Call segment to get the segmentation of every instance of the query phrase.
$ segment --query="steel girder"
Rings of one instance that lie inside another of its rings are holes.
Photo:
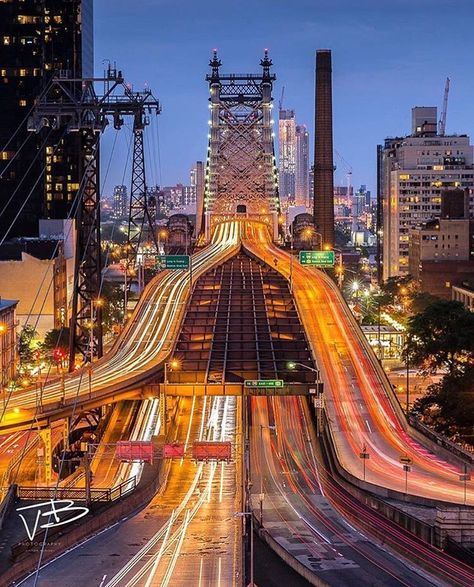
[[[247,213],[251,215],[264,214],[272,214],[279,211],[279,204],[273,142],[271,113],[272,103],[271,91],[275,76],[270,73],[271,62],[266,51],[261,63],[263,70],[262,74],[242,74],[220,75],[219,68],[221,63],[215,52],[210,64],[212,71],[206,78],[210,86],[210,102],[211,114],[206,176],[204,209],[207,214],[216,215],[230,215],[236,213],[238,205],[244,205]]]
[[[100,293],[101,281],[100,219],[99,162],[98,158],[100,138],[111,118],[115,129],[119,130],[123,125],[125,116],[134,116],[134,132],[139,120],[143,128],[148,122],[145,111],[159,113],[160,105],[149,89],[135,93],[125,81],[121,72],[109,67],[105,78],[72,79],[61,77],[53,78],[46,89],[38,99],[28,123],[28,130],[38,132],[45,127],[81,133],[82,146],[80,154],[83,174],[72,215],[76,220],[77,244],[73,295],[70,328],[70,371],[74,368],[75,353],[80,351],[85,361],[91,361],[94,356],[102,356],[102,323],[101,308],[98,299]],[[102,96],[96,93],[95,86],[102,82],[104,89]],[[143,160],[143,140],[140,156]],[[143,185],[145,184],[143,163]]]

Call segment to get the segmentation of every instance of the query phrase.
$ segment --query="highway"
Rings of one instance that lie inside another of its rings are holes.
[[[112,348],[105,356],[92,365],[92,396],[106,399],[116,391],[130,388],[139,385],[148,379],[169,354],[177,335],[185,312],[190,283],[189,271],[164,271],[151,282],[143,293],[132,317]],[[238,223],[227,223],[218,227],[214,234],[211,244],[193,255],[192,264],[193,280],[216,264],[237,253],[239,246],[239,233],[240,227]],[[81,369],[65,377],[64,390],[59,380],[45,385],[42,396],[44,412],[49,404],[56,409],[59,402],[63,401],[72,403],[76,400],[84,399],[89,397],[88,369]],[[15,391],[7,401],[6,409],[1,411],[0,428],[10,426],[23,422],[30,422],[38,415],[37,410],[38,397],[32,387]]]
[[[301,266],[295,258],[292,264],[293,295],[313,353],[325,384],[325,401],[340,463],[348,471],[361,479],[363,463],[359,456],[364,445],[370,457],[366,462],[366,480],[375,485],[405,492],[405,479],[400,459],[400,455],[408,455],[413,461],[407,485],[409,494],[456,503],[464,503],[464,485],[459,479],[461,470],[429,451],[405,432],[389,398],[390,388],[377,369],[375,355],[368,345],[335,284],[322,272],[312,267]],[[265,225],[249,224],[242,238],[244,247],[259,258],[273,264],[278,271],[288,278],[290,274],[290,255],[273,244]],[[467,503],[474,505],[474,491],[468,486]]]
[[[396,526],[361,507],[356,501],[337,489],[336,485],[327,483],[327,474],[317,462],[314,448],[316,440],[306,399],[299,397],[251,397],[251,455],[252,505],[257,521],[260,516],[260,492],[263,488],[263,525],[267,532],[294,557],[328,585],[339,587],[351,587],[371,585],[426,587],[436,584],[470,586],[474,578],[474,572],[458,561],[403,532]],[[356,525],[359,517],[374,518],[373,523],[377,529],[383,527],[386,538],[383,548],[368,536],[362,534],[331,505],[336,494],[339,499],[349,501],[350,521]],[[387,546],[408,554],[412,551],[423,553],[431,574],[421,571],[399,556],[391,553]],[[448,579],[444,581],[439,578],[440,568]]]
[[[129,518],[112,525],[110,529],[54,561],[41,570],[37,587],[90,587],[159,586],[233,587],[238,585],[241,566],[241,543],[239,519],[232,515],[240,506],[241,495],[237,465],[239,455],[238,451],[231,463],[195,463],[188,457],[175,460],[165,466],[169,467],[165,487],[144,510]],[[236,444],[238,436],[238,418],[240,399],[235,397],[181,398],[172,440],[183,441],[188,449],[194,439],[230,440]],[[18,584],[28,587],[34,584],[31,577]],[[78,574],[78,563],[82,570]]]

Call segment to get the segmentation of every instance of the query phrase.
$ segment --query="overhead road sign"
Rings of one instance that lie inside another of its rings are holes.
[[[156,264],[157,268],[168,269],[179,269],[184,270],[189,269],[190,265],[190,255],[157,255],[156,258]]]
[[[244,380],[244,388],[284,388],[284,380]]]
[[[299,251],[299,262],[301,265],[321,267],[327,267],[334,266],[335,262],[335,252],[332,250],[328,251]]]

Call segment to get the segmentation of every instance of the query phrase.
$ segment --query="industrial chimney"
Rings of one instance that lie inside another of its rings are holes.
[[[314,193],[314,219],[316,230],[321,236],[321,248],[334,247],[334,196],[333,175],[334,171],[333,156],[332,111],[332,77],[331,50],[316,50],[315,110]]]

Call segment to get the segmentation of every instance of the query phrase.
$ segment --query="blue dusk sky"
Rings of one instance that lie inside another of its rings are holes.
[[[161,101],[163,110],[148,139],[150,157],[148,183],[167,185],[189,181],[189,170],[194,161],[204,158],[207,146],[208,88],[204,79],[212,49],[218,48],[223,72],[258,72],[263,49],[269,48],[277,79],[274,89],[274,100],[277,107],[283,85],[285,89],[284,106],[296,110],[297,122],[308,126],[313,141],[314,113],[314,59],[316,48],[330,48],[333,54],[334,147],[353,168],[353,185],[366,184],[375,193],[376,145],[388,137],[410,133],[411,106],[437,106],[441,110],[446,76],[451,79],[446,132],[474,134],[474,77],[472,68],[474,4],[471,0],[263,0],[229,2],[190,0],[98,0],[94,3],[95,17],[95,55],[96,75],[102,74],[105,60],[115,61],[136,90],[148,85]],[[106,196],[115,184],[122,182],[130,133],[125,129],[117,138],[113,155],[114,130],[109,130],[104,141],[102,165]],[[346,184],[346,169],[336,156],[336,184]]]

